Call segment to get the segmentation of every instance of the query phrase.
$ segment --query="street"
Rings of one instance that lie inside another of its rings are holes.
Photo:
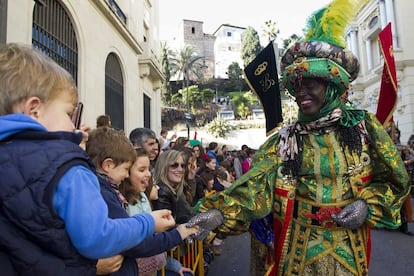
[[[369,271],[370,276],[408,275],[414,275],[414,236],[404,234],[398,231],[382,230],[372,230],[372,250]],[[230,236],[225,239],[222,248],[222,255],[216,256],[213,262],[209,266],[207,275],[216,276],[214,275],[233,276],[249,276],[250,252],[250,234],[246,233],[239,236]],[[409,228],[410,232],[414,233],[414,223],[410,223]]]

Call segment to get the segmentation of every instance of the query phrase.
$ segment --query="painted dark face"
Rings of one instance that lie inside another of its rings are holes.
[[[304,78],[301,83],[301,86],[297,86],[295,89],[296,95],[296,102],[299,108],[304,115],[313,115],[320,111],[323,106],[324,99],[325,97],[326,85],[323,81],[319,79],[309,78]]]

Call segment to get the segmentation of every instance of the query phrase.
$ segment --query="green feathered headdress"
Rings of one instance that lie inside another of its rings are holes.
[[[321,9],[313,13],[308,19],[307,26],[305,30],[305,41],[321,41],[336,45],[345,48],[346,44],[344,36],[345,30],[351,20],[354,19],[362,5],[369,1],[366,0],[334,0],[324,8]]]
[[[314,78],[320,78],[332,83],[338,87],[338,93],[344,93],[349,87],[350,82],[357,77],[359,70],[359,64],[357,58],[350,51],[346,49],[346,41],[344,36],[345,30],[351,20],[356,16],[360,9],[369,0],[334,0],[325,7],[313,13],[308,19],[304,40],[296,43],[286,51],[281,60],[282,84],[292,95],[295,95],[294,86],[297,81],[307,77]]]

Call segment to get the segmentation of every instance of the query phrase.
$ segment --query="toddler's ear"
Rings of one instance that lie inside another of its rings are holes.
[[[42,103],[41,102],[40,98],[36,97],[31,97],[23,103],[22,110],[23,108],[22,113],[28,115],[34,119],[37,120],[39,115],[39,110]]]

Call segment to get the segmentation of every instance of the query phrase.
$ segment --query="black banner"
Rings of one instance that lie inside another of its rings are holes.
[[[243,73],[246,81],[251,89],[260,99],[266,119],[266,133],[269,135],[274,132],[279,123],[283,121],[282,114],[280,91],[278,78],[276,61],[274,49],[272,41],[265,47],[251,63],[246,66]]]

